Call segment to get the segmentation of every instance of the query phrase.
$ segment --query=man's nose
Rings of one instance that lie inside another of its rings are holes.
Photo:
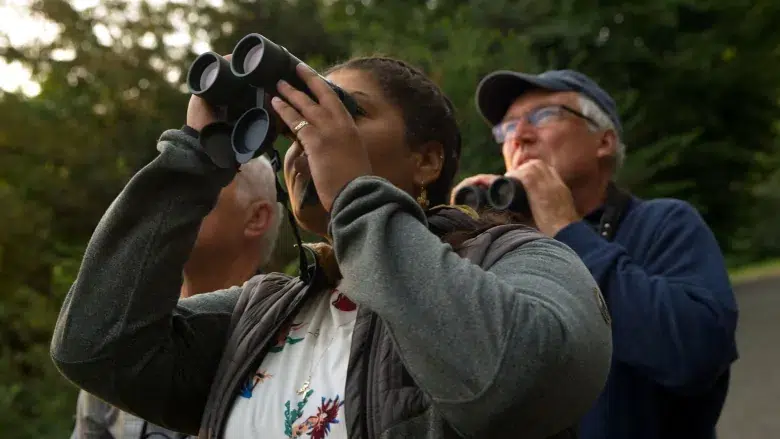
[[[525,120],[519,122],[515,125],[515,129],[507,134],[507,140],[511,142],[513,146],[525,145],[530,144],[535,142],[537,138],[537,132],[536,128]]]

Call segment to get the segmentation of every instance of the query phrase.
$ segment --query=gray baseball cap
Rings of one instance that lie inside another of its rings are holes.
[[[509,108],[516,99],[526,92],[533,89],[541,89],[553,91],[572,91],[581,93],[590,99],[604,111],[614,124],[618,134],[622,136],[622,126],[614,99],[594,81],[584,74],[573,70],[552,70],[536,75],[505,70],[499,70],[489,74],[482,79],[477,88],[476,96],[477,108],[484,119],[493,126],[499,124]]]

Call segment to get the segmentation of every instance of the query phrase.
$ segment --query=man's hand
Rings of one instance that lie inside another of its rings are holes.
[[[504,175],[519,180],[523,185],[527,193],[534,220],[539,230],[544,234],[553,238],[560,230],[572,223],[581,219],[575,208],[572,194],[559,175],[552,167],[537,159],[533,159],[524,163],[515,169]]]

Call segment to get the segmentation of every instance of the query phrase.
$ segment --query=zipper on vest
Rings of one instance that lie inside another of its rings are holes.
[[[364,402],[365,412],[365,430],[367,435],[367,439],[373,439],[378,437],[375,429],[376,423],[373,415],[375,411],[374,405],[375,401],[374,388],[371,382],[375,376],[375,360],[376,356],[374,351],[378,345],[377,340],[378,336],[376,331],[377,315],[372,312],[370,316],[369,324],[368,337],[370,343],[366,353],[368,356],[364,386],[365,392]]]

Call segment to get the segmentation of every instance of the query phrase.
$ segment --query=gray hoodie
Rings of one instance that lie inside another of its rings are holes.
[[[611,333],[600,304],[598,286],[571,248],[545,237],[510,252],[486,271],[457,255],[427,229],[425,214],[412,197],[378,177],[361,177],[350,182],[336,198],[331,214],[333,245],[343,277],[342,291],[355,302],[377,314],[389,328],[410,376],[435,401],[453,410],[478,405],[485,416],[459,416],[448,420],[456,431],[469,437],[493,424],[526,425],[523,437],[543,437],[576,423],[596,399],[606,381],[611,355]],[[181,273],[202,219],[214,204],[220,189],[231,181],[235,171],[219,169],[198,149],[197,140],[175,129],[164,133],[158,145],[160,155],[133,177],[102,218],[88,246],[80,272],[62,307],[50,351],[59,370],[77,385],[116,406],[162,426],[195,434],[225,342],[230,316],[242,287],[178,300]],[[506,413],[508,407],[527,407],[521,413]]]

